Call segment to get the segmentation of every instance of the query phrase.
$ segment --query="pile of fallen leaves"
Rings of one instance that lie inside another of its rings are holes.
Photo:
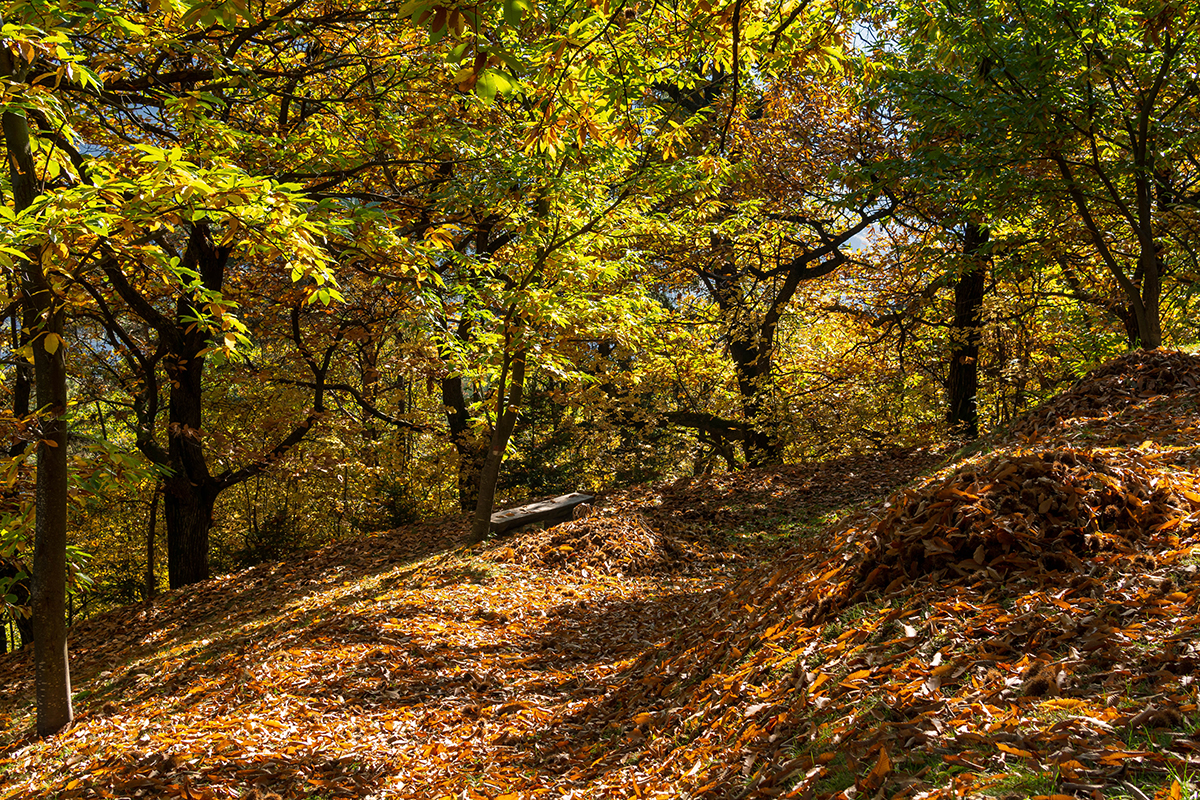
[[[1017,421],[1010,429],[1012,435],[1027,442],[1034,442],[1100,421],[1108,424],[1107,434],[1114,444],[1139,444],[1145,435],[1163,427],[1151,418],[1156,415],[1166,424],[1168,433],[1174,428],[1194,428],[1196,420],[1182,420],[1161,405],[1164,400],[1179,396],[1196,397],[1200,392],[1200,355],[1159,349],[1151,351],[1139,350],[1111,360],[1082,378],[1073,386]],[[1138,418],[1135,425],[1121,425],[1122,419],[1130,411]]]
[[[1190,480],[1170,463],[1159,463],[1151,453],[1095,453],[1053,450],[1031,453],[1001,454],[978,466],[969,465],[940,480],[894,498],[885,516],[864,536],[870,555],[861,562],[857,581],[860,594],[884,586],[886,594],[917,578],[967,578],[981,571],[998,583],[1024,572],[1085,572],[1084,558],[1106,552],[1130,553],[1179,541],[1172,531],[1195,524],[1194,510],[1200,509],[1200,497]]]
[[[42,742],[28,737],[28,656],[0,657],[1,713],[0,798],[54,797],[446,797],[495,800],[542,797],[863,798],[1193,800],[1200,794],[1200,719],[1196,677],[1200,662],[1200,480],[1194,433],[1200,421],[1200,358],[1160,352],[1133,354],[1105,366],[1013,427],[1019,435],[912,484],[913,477],[936,466],[937,451],[917,451],[635,487],[606,495],[592,515],[545,531],[525,530],[481,547],[420,558],[408,554],[461,540],[462,521],[397,531],[209,582],[81,625],[71,634],[81,714],[72,729]],[[813,527],[836,509],[860,510],[818,534]]]
[[[695,557],[686,544],[674,539],[653,527],[645,515],[636,512],[631,514],[595,513],[542,530],[515,537],[511,547],[500,541],[484,555],[497,561],[578,570],[588,573],[624,575],[680,569]]]

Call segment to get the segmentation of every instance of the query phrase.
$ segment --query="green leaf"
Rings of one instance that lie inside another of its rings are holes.
[[[522,16],[525,11],[533,12],[533,4],[527,0],[505,0],[503,7],[503,14],[505,21],[510,27],[518,27]]]
[[[476,94],[490,104],[498,93],[504,96],[511,95],[518,87],[518,83],[505,73],[494,69],[489,68],[483,70],[478,76],[475,86]]]
[[[452,49],[445,57],[446,62],[456,64],[461,62],[467,50],[470,45],[470,41],[463,41]]]

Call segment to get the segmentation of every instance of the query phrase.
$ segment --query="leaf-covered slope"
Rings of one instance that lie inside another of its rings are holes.
[[[217,580],[91,621],[72,632],[81,718],[72,729],[44,743],[27,739],[28,661],[19,654],[0,659],[9,727],[0,734],[0,797],[81,796],[294,797],[716,797],[1195,796],[1200,747],[1195,740],[1200,494],[1195,445],[1200,358],[1170,353],[1138,353],[1110,364],[1016,426],[1013,439],[891,495],[937,459],[923,452],[634,488],[602,498],[591,516],[545,531],[522,532],[471,551],[410,558],[462,535],[460,522],[410,528]],[[880,500],[819,535],[823,514],[875,497]]]

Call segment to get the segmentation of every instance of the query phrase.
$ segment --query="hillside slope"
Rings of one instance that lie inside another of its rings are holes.
[[[45,742],[29,738],[30,663],[23,653],[0,657],[0,798],[35,797],[761,797],[1197,797],[1200,756],[1197,729],[1200,478],[1200,357],[1156,351],[1130,355],[1106,366],[1019,423],[987,452],[957,461],[901,489],[939,463],[939,453],[920,452],[639,487],[602,498],[592,516],[545,531],[524,532],[466,551],[439,551],[464,533],[460,520],[415,526],[217,579],[79,625],[70,639],[80,715],[73,728]]]

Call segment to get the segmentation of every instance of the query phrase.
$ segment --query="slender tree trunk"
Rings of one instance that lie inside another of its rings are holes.
[[[954,288],[955,298],[955,311],[951,337],[951,352],[947,385],[949,406],[947,417],[953,431],[969,439],[978,438],[978,371],[979,347],[982,336],[982,306],[985,292],[986,258],[983,251],[988,239],[988,232],[974,223],[968,223],[966,230],[963,251],[964,264]]]
[[[14,370],[13,401],[13,419],[21,420],[28,419],[30,412],[30,402],[33,386],[32,366],[24,358],[17,358]],[[36,315],[31,303],[21,303],[20,320],[19,326],[16,313],[12,320],[12,344],[13,352],[17,352],[29,342],[29,338],[36,325]],[[27,437],[22,436],[13,441],[9,449],[9,457],[15,457],[26,451],[31,443]]]
[[[35,290],[33,301],[41,313],[43,324],[34,342],[34,367],[37,403],[41,410],[39,441],[37,449],[36,525],[31,594],[31,607],[34,632],[37,714],[37,733],[42,736],[56,733],[73,719],[67,645],[66,600],[67,489],[68,471],[66,426],[67,390],[62,333],[64,329],[63,311],[57,308],[42,275],[33,275],[42,285]],[[41,272],[39,264],[27,268]]]
[[[472,544],[483,541],[489,533],[496,486],[505,451],[516,424],[523,395],[526,366],[526,352],[520,351],[513,357],[508,377],[509,387],[507,399],[501,392],[496,424],[480,475],[478,497],[468,542]]]
[[[155,574],[155,563],[156,525],[159,496],[162,484],[156,483],[153,492],[149,512],[146,540],[146,566],[144,595],[146,600],[151,600],[156,596],[157,584]]]
[[[42,256],[35,251],[23,266],[22,287],[24,308],[33,312],[25,320],[36,320],[36,331],[30,330],[34,360],[33,377],[39,413],[35,499],[36,511],[30,606],[34,637],[35,685],[38,736],[53,735],[73,719],[67,644],[66,607],[66,550],[68,471],[65,416],[68,404],[65,364],[64,315],[47,280]],[[28,209],[40,191],[30,144],[30,133],[26,118],[7,111],[0,121],[4,134],[16,211]],[[0,76],[24,80],[25,67],[16,63],[7,47],[0,47]]]
[[[451,441],[458,457],[457,482],[460,508],[464,512],[472,512],[477,504],[480,478],[487,452],[473,434],[461,376],[450,376],[442,379],[442,395]]]

